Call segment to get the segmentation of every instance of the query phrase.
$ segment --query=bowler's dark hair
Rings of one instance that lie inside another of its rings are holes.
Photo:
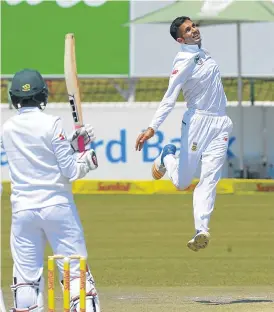
[[[181,37],[179,35],[179,27],[187,20],[192,20],[189,17],[185,16],[180,16],[182,17],[177,17],[172,23],[170,27],[170,33],[173,38],[177,41],[177,38]]]

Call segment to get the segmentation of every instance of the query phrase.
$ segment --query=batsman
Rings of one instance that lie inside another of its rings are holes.
[[[44,311],[43,293],[44,289],[43,267],[45,246],[48,241],[54,253],[68,256],[77,254],[87,258],[87,250],[82,226],[74,200],[72,192],[71,182],[85,177],[88,172],[95,170],[98,166],[96,154],[92,149],[80,153],[78,146],[78,137],[83,135],[86,146],[95,139],[93,127],[87,124],[73,132],[69,139],[63,128],[61,118],[43,113],[48,99],[48,88],[40,73],[35,70],[26,69],[16,73],[12,80],[10,94],[13,106],[17,109],[17,113],[3,124],[2,131],[2,143],[7,155],[11,184],[11,195],[12,217],[10,243],[13,261],[13,283],[11,287],[14,297],[14,306],[10,311],[17,312],[40,312]],[[78,260],[71,260],[71,269],[70,291],[71,295],[71,311],[79,311],[79,299],[80,269]],[[86,277],[86,312],[100,312],[100,305],[93,277],[87,266]],[[61,288],[63,285],[63,260],[59,259],[57,263]]]

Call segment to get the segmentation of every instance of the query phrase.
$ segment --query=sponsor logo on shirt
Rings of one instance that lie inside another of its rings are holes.
[[[176,69],[175,68],[172,72],[172,75],[174,75],[178,73],[180,71]]]
[[[202,65],[203,63],[203,61],[201,57],[199,56],[201,55],[196,55],[194,59],[194,63],[198,65]]]
[[[193,142],[191,149],[192,151],[196,151],[197,149],[197,142]]]

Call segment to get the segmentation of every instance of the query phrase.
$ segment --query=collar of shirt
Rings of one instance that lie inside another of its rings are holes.
[[[181,50],[184,52],[196,53],[199,52],[200,49],[198,45],[191,45],[185,44],[181,44]]]
[[[18,114],[21,114],[31,112],[39,111],[41,110],[37,107],[22,107],[18,109]]]

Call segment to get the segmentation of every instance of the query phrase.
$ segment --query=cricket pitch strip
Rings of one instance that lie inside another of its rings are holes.
[[[270,312],[274,311],[274,287],[228,287],[200,287],[189,287],[145,288],[144,289],[129,287],[108,287],[98,288],[101,304],[101,312],[186,312],[205,312],[209,311],[214,312]],[[63,299],[60,292],[56,292],[56,311],[60,312],[63,311],[62,304]],[[7,311],[12,305],[12,298],[11,293],[5,287],[4,292]],[[45,311],[47,308],[47,296],[45,296]]]

